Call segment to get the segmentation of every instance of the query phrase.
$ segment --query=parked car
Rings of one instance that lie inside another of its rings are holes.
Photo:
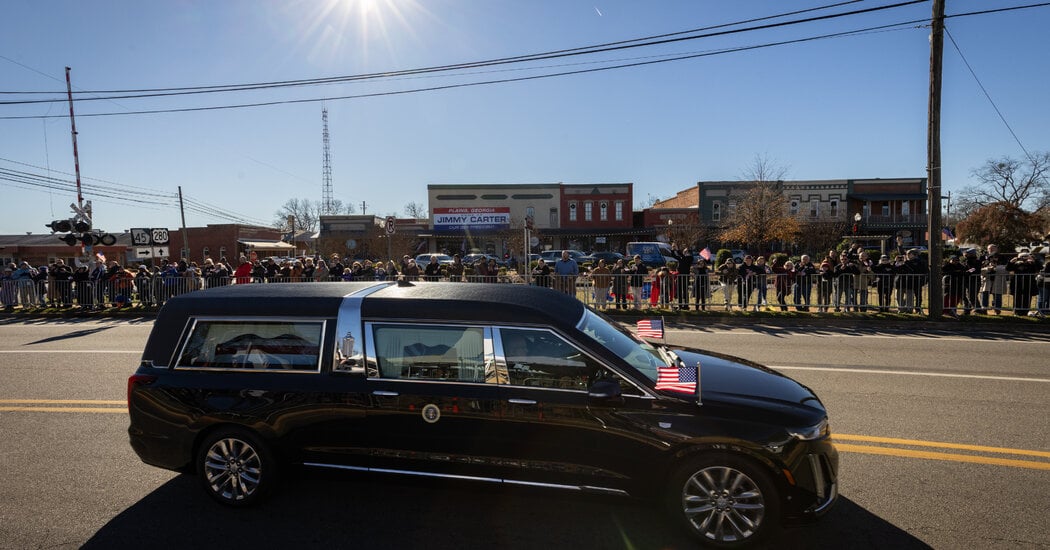
[[[548,250],[540,253],[540,257],[544,259],[545,263],[552,264],[561,259],[563,250],[558,249],[556,250]],[[586,256],[582,251],[574,250],[568,250],[571,258],[582,264],[583,262],[582,258]]]
[[[636,255],[640,257],[643,264],[650,268],[657,267],[661,267],[671,262],[676,261],[671,248],[667,243],[659,242],[629,242],[626,246],[626,257],[632,258]]]
[[[480,261],[488,262],[490,260],[494,260],[497,266],[503,267],[506,266],[506,262],[502,259],[496,256],[488,254],[468,254],[462,258],[462,262],[467,265],[472,265]]]
[[[418,266],[422,269],[426,267],[430,262],[432,257],[436,256],[439,265],[448,265],[452,264],[454,260],[451,256],[443,254],[421,254],[416,256],[415,261]]]
[[[138,368],[127,382],[130,445],[145,464],[197,474],[202,490],[221,505],[252,505],[272,491],[287,466],[500,483],[560,490],[649,498],[662,503],[673,522],[708,545],[734,547],[764,538],[783,523],[809,520],[825,514],[837,499],[838,454],[831,441],[826,409],[811,389],[769,368],[714,352],[651,344],[576,300],[547,288],[508,284],[416,283],[405,282],[283,283],[218,287],[172,297],[158,314]],[[167,497],[192,499],[177,487]]]
[[[623,254],[617,252],[605,251],[594,252],[589,255],[592,262],[596,264],[600,260],[604,259],[607,265],[611,266],[616,263],[617,260],[624,258]]]

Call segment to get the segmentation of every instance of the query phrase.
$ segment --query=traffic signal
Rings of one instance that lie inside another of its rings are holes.
[[[91,231],[91,224],[90,219],[86,220],[82,219],[77,219],[73,224],[73,228],[75,232],[81,233],[85,233]]]
[[[76,235],[71,233],[68,233],[59,238],[69,246],[74,246],[78,243],[78,239]]]
[[[67,220],[54,220],[50,223],[44,226],[51,228],[53,233],[59,232],[64,233],[72,231],[74,225],[73,220]]]

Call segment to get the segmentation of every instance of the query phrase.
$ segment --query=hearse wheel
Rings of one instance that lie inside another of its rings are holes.
[[[197,469],[206,492],[220,503],[232,506],[247,506],[253,504],[265,495],[276,482],[277,468],[271,453],[258,437],[246,431],[238,429],[222,429],[208,436],[200,447],[197,460]]]
[[[698,456],[682,464],[671,477],[667,492],[667,506],[675,522],[683,525],[706,545],[721,548],[735,548],[750,545],[768,536],[779,524],[779,497],[772,479],[764,470],[746,459],[727,455]]]

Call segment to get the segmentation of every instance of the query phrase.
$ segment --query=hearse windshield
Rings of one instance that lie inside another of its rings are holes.
[[[666,366],[670,363],[658,349],[650,344],[637,338],[633,334],[617,325],[599,313],[587,309],[578,327],[584,333],[625,360],[649,379],[655,382],[657,378],[657,367]]]

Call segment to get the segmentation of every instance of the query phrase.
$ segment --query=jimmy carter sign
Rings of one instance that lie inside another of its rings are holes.
[[[434,232],[442,232],[483,231],[505,229],[510,228],[510,207],[469,207],[465,208],[433,208]]]

